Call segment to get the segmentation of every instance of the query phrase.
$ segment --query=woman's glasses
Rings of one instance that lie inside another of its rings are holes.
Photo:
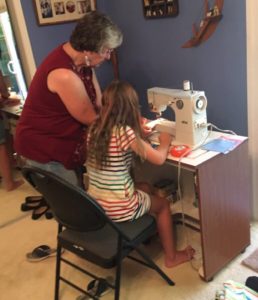
[[[111,53],[115,50],[113,49],[109,49],[107,48],[103,50],[99,53],[102,57],[107,58],[109,59],[111,55]]]

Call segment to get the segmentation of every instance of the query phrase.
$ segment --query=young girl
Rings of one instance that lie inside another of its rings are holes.
[[[151,145],[143,140],[142,135],[138,97],[135,91],[131,85],[125,82],[117,81],[113,81],[106,89],[103,94],[102,102],[103,106],[100,116],[90,128],[88,138],[88,148],[87,170],[89,177],[89,184],[88,193],[95,198],[104,209],[109,217],[117,222],[133,220],[147,213],[154,214],[156,218],[158,230],[161,241],[165,254],[165,267],[172,267],[192,259],[194,251],[190,246],[181,251],[177,251],[173,239],[173,232],[172,227],[171,214],[168,201],[151,193],[151,187],[147,184],[136,184],[131,177],[130,172],[133,156],[133,152],[152,163],[158,165],[165,163],[171,140],[171,136],[166,133],[161,133],[159,138],[160,144],[155,150]]]

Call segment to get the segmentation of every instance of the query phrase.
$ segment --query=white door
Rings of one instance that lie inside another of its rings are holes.
[[[20,98],[24,100],[27,95],[27,88],[24,77],[20,61],[12,28],[10,21],[9,15],[3,4],[0,8],[0,68],[6,85],[11,94],[17,94]]]

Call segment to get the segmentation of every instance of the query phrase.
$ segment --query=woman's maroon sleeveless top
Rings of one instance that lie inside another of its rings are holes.
[[[87,126],[83,125],[72,117],[61,100],[58,94],[50,92],[47,86],[47,75],[53,70],[59,68],[64,68],[73,70],[81,79],[96,110],[96,92],[92,80],[92,72],[91,68],[84,68],[79,72],[77,72],[70,57],[64,52],[62,44],[52,52],[48,56],[39,67],[31,83],[26,101],[19,121],[16,129],[15,146],[17,153],[29,159],[42,163],[47,163],[51,161],[61,162],[67,169],[74,169],[84,163],[86,156],[86,152],[85,143]],[[76,101],[76,95],[69,101]]]

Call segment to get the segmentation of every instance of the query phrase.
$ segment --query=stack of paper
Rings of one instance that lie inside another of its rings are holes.
[[[242,143],[242,140],[235,138],[223,136],[220,137],[215,139],[207,143],[201,147],[201,148],[205,150],[218,152],[226,154],[234,149],[240,144]]]

